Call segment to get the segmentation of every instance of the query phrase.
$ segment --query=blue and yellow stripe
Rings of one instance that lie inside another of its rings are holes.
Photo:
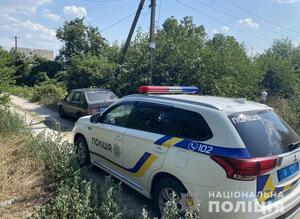
[[[157,159],[158,157],[155,155],[147,152],[143,154],[143,155],[136,164],[133,168],[129,169],[123,168],[124,169],[131,173],[132,175],[136,177],[140,177],[144,175],[144,174]]]
[[[235,148],[223,147],[212,145],[204,144],[200,142],[181,138],[169,136],[163,136],[163,137],[157,140],[154,144],[156,144],[168,148],[172,146],[187,150],[191,150],[191,148],[188,147],[192,144],[196,144],[204,146],[209,147],[212,149],[208,151],[206,150],[192,150],[193,152],[199,153],[207,155],[216,155],[229,157],[236,158],[250,158],[250,154],[246,148]]]
[[[276,187],[273,182],[273,179],[271,175],[267,174],[268,175],[263,175],[258,177],[257,180],[257,198],[259,203],[266,202],[271,200],[275,197],[280,193],[284,194],[286,193],[297,184],[298,184],[300,180],[300,175],[297,179],[290,183],[284,186],[280,186]]]
[[[108,161],[115,166],[128,172],[133,176],[138,177],[140,177],[144,175],[146,171],[150,168],[153,163],[157,160],[158,156],[155,155],[147,152],[145,152],[142,156],[132,168],[126,168],[108,159],[97,153],[93,152],[91,152],[91,153],[101,157],[106,160]]]

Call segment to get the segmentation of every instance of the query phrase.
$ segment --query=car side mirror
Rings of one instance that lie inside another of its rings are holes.
[[[101,120],[101,113],[98,113],[96,114],[92,116],[91,115],[90,122],[94,124],[95,124],[100,122]]]

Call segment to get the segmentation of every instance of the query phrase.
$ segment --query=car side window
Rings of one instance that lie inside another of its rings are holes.
[[[71,92],[66,99],[68,101],[72,101],[73,96],[75,92]]]
[[[80,93],[79,102],[81,103],[85,103],[85,98],[84,93]]]
[[[173,118],[171,123],[172,131],[172,136],[188,139],[194,140],[203,141],[207,140],[213,137],[213,134],[206,121],[205,120],[199,113],[187,110],[176,108],[174,109],[173,110]]]
[[[139,103],[136,109],[134,114],[134,118],[130,127],[130,128],[138,130],[150,132],[160,134],[168,134],[170,131],[170,123],[172,118],[171,111],[171,107],[161,105],[157,104],[145,103]]]
[[[73,97],[72,101],[75,102],[79,102],[80,100],[80,93],[78,92],[76,92]]]
[[[127,103],[121,103],[121,104],[114,107],[106,112],[105,113],[102,118],[102,123],[116,126],[125,127],[127,126],[130,115],[134,106],[134,102],[131,102]]]

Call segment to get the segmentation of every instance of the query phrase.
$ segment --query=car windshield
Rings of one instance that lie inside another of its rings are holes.
[[[294,149],[296,147],[292,144],[299,142],[299,137],[294,130],[275,113],[272,111],[254,111],[250,112],[244,112],[235,114],[228,117],[236,129],[252,157],[259,157],[276,155],[280,154],[285,153]]]
[[[112,101],[116,99],[117,99],[116,95],[110,91],[95,91],[93,92],[88,92],[87,95],[88,101],[91,102],[95,103],[98,102],[102,102],[106,101],[104,102]]]

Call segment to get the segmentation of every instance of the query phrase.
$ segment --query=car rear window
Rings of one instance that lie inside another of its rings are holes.
[[[117,98],[115,94],[109,91],[96,91],[94,92],[89,92],[87,93],[87,97],[90,103],[91,102],[97,102],[110,101],[116,99],[117,99]]]
[[[276,155],[284,153],[290,151],[291,149],[290,145],[299,141],[299,137],[294,130],[275,113],[272,111],[254,111],[250,112],[245,112],[232,115],[229,116],[229,119],[236,129],[252,157],[259,157]]]

